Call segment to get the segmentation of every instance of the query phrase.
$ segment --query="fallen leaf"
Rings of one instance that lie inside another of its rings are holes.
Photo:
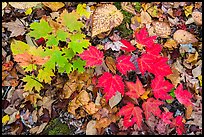
[[[76,103],[82,105],[87,105],[90,100],[89,94],[84,90],[83,90],[77,95],[76,99]]]
[[[16,37],[20,35],[24,36],[23,35],[25,34],[26,30],[24,25],[26,25],[24,20],[19,21],[21,20],[17,18],[14,23],[12,20],[12,22],[4,23],[2,23],[2,26],[9,29],[7,30],[11,32],[10,37]]]
[[[3,13],[3,9],[7,6],[7,3],[6,2],[2,2],[2,11]]]
[[[167,79],[171,80],[171,81],[174,86],[174,87],[178,87],[177,86],[180,82],[180,74],[178,70],[173,66],[171,67],[172,71],[172,74],[166,76]]]
[[[17,111],[17,109],[13,108],[15,107],[9,106],[5,109],[4,108],[4,112],[9,115],[10,115]]]
[[[152,24],[155,30],[155,32],[159,37],[164,38],[168,38],[171,33],[171,29],[169,24],[167,22],[155,21],[153,22],[152,23]]]
[[[90,121],[89,121],[86,127],[86,135],[97,135],[97,131],[95,127],[96,123],[96,120],[92,120]]]
[[[116,74],[116,63],[114,59],[110,56],[109,56],[105,58],[105,63],[110,71],[114,74]]]
[[[5,125],[10,119],[9,115],[5,115],[2,119],[2,124]]]
[[[201,74],[202,66],[202,62],[201,64],[192,70],[193,77],[195,77],[195,78],[200,76]]]
[[[61,2],[42,2],[45,6],[50,8],[52,11],[56,11],[65,6],[65,4]]]
[[[144,100],[145,100],[149,98],[148,96],[151,91],[150,89],[149,89],[145,91],[142,96],[139,97]]]
[[[68,99],[72,94],[73,93],[76,91],[77,87],[77,83],[76,82],[72,82],[68,81],[69,82],[66,82],[63,88],[62,95],[63,93],[63,98]]]
[[[115,106],[121,101],[122,97],[121,93],[120,92],[116,92],[116,95],[112,97],[109,101],[109,106],[112,108]]]
[[[179,44],[186,44],[198,42],[198,40],[196,39],[194,35],[187,31],[183,30],[177,30],[173,35],[173,39]]]
[[[90,115],[92,115],[98,111],[98,109],[94,103],[92,102],[88,103],[88,104],[84,106],[86,112]]]
[[[44,129],[48,123],[42,123],[39,127],[36,133],[37,134],[41,133]]]
[[[193,106],[191,105],[189,106],[187,106],[185,111],[185,115],[186,119],[189,119],[191,116],[193,110]]]
[[[20,9],[26,9],[34,7],[41,3],[42,2],[9,2],[10,5],[15,8]]]
[[[147,24],[152,22],[152,18],[151,17],[147,12],[143,11],[141,13],[141,23]]]
[[[192,17],[196,24],[200,26],[201,24],[202,26],[202,13],[198,11],[194,11],[192,14]]]
[[[103,49],[108,50],[110,48],[114,51],[121,51],[119,50],[123,48],[121,47],[127,47],[120,41],[117,41],[113,42],[108,42],[105,44],[105,48]]]
[[[194,6],[192,4],[188,6],[185,6],[184,8],[184,12],[187,18],[191,13],[192,15],[192,10]]]
[[[189,54],[189,55],[186,61],[188,63],[194,63],[192,62],[197,61],[198,57],[198,52],[194,53],[196,54]]]
[[[92,37],[93,37],[103,32],[108,32],[106,31],[113,30],[111,29],[118,26],[122,23],[123,19],[123,15],[114,5],[108,4],[104,4],[101,6],[97,7],[92,16]]]
[[[172,49],[177,48],[178,44],[177,43],[174,39],[170,38],[171,39],[168,39],[165,43],[163,47],[170,49],[168,50],[174,50]]]
[[[136,15],[135,9],[134,8],[131,3],[132,2],[121,2],[121,8],[126,11],[134,15]]]
[[[8,124],[10,124],[16,121],[17,119],[17,117],[15,116],[19,115],[19,111],[15,112],[14,113],[10,115],[10,121],[9,119]]]

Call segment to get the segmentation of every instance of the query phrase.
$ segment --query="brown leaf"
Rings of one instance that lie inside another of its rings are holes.
[[[86,112],[90,115],[91,115],[97,112],[98,110],[98,109],[94,103],[92,102],[90,102],[90,103],[84,106]]]
[[[72,94],[72,93],[76,91],[77,87],[77,83],[76,82],[72,83],[68,81],[64,86],[63,88],[63,92],[62,95],[63,93],[63,98],[66,99],[68,99]]]
[[[116,74],[116,65],[115,61],[112,57],[108,56],[110,57],[106,57],[105,62],[107,66],[111,71],[112,72],[115,74]]]
[[[166,22],[165,22],[156,21],[152,22],[154,28],[157,35],[162,38],[168,38],[171,33],[171,29],[169,24]]]
[[[122,9],[132,14],[136,15],[135,9],[134,8],[131,3],[132,2],[121,2],[121,5]]]
[[[50,8],[52,11],[56,11],[65,6],[65,4],[61,2],[42,2],[45,6]]]
[[[122,97],[120,92],[116,92],[115,96],[112,97],[109,101],[109,106],[112,108],[115,106],[121,101]]]
[[[178,70],[174,67],[170,68],[172,69],[173,74],[167,75],[166,77],[171,80],[171,81],[174,86],[174,87],[178,87],[177,86],[180,82],[180,74]]]
[[[84,90],[82,90],[78,95],[76,98],[76,103],[82,105],[87,105],[90,100],[89,94]]]
[[[186,44],[198,42],[198,40],[196,39],[194,35],[187,31],[183,30],[177,30],[173,35],[173,39],[179,44]]]
[[[141,23],[147,24],[152,22],[152,19],[150,15],[146,12],[142,11],[141,14]]]
[[[7,30],[12,32],[11,33],[10,37],[16,37],[20,35],[24,35],[26,31],[25,26],[24,27],[25,21],[22,20],[21,22],[19,19],[16,19],[15,22],[11,21],[13,22],[3,23],[2,22],[2,26],[9,29]],[[24,24],[21,23],[23,22]]]
[[[96,121],[94,120],[90,120],[92,121],[89,121],[86,127],[86,135],[97,135],[97,131],[95,127],[96,123]]]
[[[168,50],[174,50],[172,49],[177,48],[178,45],[175,40],[170,38],[170,39],[167,40],[163,47],[170,49]]]
[[[197,61],[198,57],[198,52],[194,53],[196,54],[189,54],[189,55],[186,61],[187,63],[191,63],[195,61]]]
[[[40,93],[32,93],[34,94],[30,94],[27,96],[25,98],[26,101],[30,101],[32,103],[30,104],[36,105],[38,99],[42,100],[42,97],[38,94]]]
[[[9,2],[10,5],[15,8],[20,9],[25,9],[35,7],[36,5],[42,3],[40,2]]]
[[[122,23],[123,19],[123,15],[114,5],[108,4],[104,4],[101,6],[97,7],[92,16],[92,37],[93,37],[103,32],[108,32],[106,31],[113,30],[111,29],[118,26]]]
[[[95,128],[99,129],[97,128],[101,129],[99,128],[105,128],[110,125],[111,121],[109,118],[102,118],[99,120],[97,120],[95,127]]]
[[[192,17],[195,23],[200,26],[201,24],[202,26],[202,13],[198,11],[195,11],[192,13]]]
[[[193,106],[191,104],[190,106],[186,106],[185,115],[185,116],[188,120],[191,116],[193,110]]]

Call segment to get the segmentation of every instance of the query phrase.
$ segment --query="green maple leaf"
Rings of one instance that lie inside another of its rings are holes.
[[[91,13],[86,10],[86,4],[81,5],[83,4],[78,4],[77,7],[76,12],[81,16],[86,16],[84,17],[89,18],[91,14]]]
[[[64,53],[64,57],[65,57],[70,60],[74,57],[75,54],[72,49],[63,48],[62,51]]]
[[[33,64],[29,64],[28,66],[22,68],[26,69],[23,71],[27,72],[29,71],[32,72],[33,70],[37,70],[37,65]]]
[[[64,73],[66,71],[67,74],[69,74],[72,70],[73,67],[71,63],[65,62],[67,63],[63,66],[65,67],[59,67],[58,70],[59,73]]]
[[[85,36],[85,35],[81,33],[78,33],[74,34],[70,36],[70,40],[73,41],[81,40],[86,37]]]
[[[21,41],[13,40],[12,39],[11,46],[11,50],[13,54],[13,55],[22,54],[25,52],[27,52],[30,48],[31,47],[27,44]]]
[[[27,91],[32,91],[33,88],[35,88],[35,90],[39,92],[43,86],[42,86],[41,82],[40,84],[37,80],[34,79],[38,79],[33,76],[29,76],[27,75],[22,79],[24,82],[28,82],[24,85],[24,90]]]
[[[80,18],[79,14],[73,11],[74,12],[64,14],[62,23],[68,28],[70,32],[73,32],[74,30],[79,31],[81,31],[81,28],[85,25],[80,21],[77,20]]]
[[[46,45],[47,47],[58,46],[58,42],[57,38],[53,35],[49,35],[45,37],[49,40],[46,42]]]
[[[84,61],[79,58],[78,59],[73,61],[73,70],[79,70],[77,71],[81,73],[84,72],[85,68],[84,70],[84,67],[86,63],[86,61]]]
[[[30,36],[35,38],[38,39],[42,37],[46,37],[48,34],[49,33],[53,30],[52,29],[49,25],[48,22],[44,21],[46,20],[41,19],[39,23],[37,22],[32,23],[30,26],[31,29],[33,29],[33,31],[30,31],[29,34]]]
[[[58,42],[59,40],[63,41],[67,41],[65,40],[69,37],[69,33],[62,30],[58,30],[56,33]]]
[[[81,39],[78,40],[69,42],[68,47],[72,49],[74,52],[75,53],[82,53],[84,49],[82,48],[87,48],[90,44],[89,40]]]
[[[51,76],[55,76],[52,70],[50,69],[44,68],[43,70],[41,69],[40,68],[39,73],[37,77],[41,83],[42,82],[44,81],[46,83],[51,84],[51,80],[52,80]]]

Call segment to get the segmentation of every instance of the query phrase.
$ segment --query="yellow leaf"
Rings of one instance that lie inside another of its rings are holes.
[[[201,75],[199,76],[198,77],[198,78],[200,82],[200,86],[202,87],[202,75]]]
[[[192,14],[193,5],[188,6],[184,7],[184,12],[187,18],[190,14]]]
[[[9,115],[5,115],[2,119],[2,122],[4,126],[10,119]]]
[[[56,11],[61,8],[65,6],[65,4],[61,2],[42,2],[45,6],[50,8],[52,11]]]
[[[189,54],[188,59],[186,61],[187,63],[191,63],[195,61],[197,61],[198,57],[198,52],[194,53],[196,54]]]
[[[168,39],[164,45],[163,47],[170,49],[168,50],[173,50],[173,48],[177,48],[177,44],[178,45],[176,41],[172,39]]]
[[[25,12],[26,15],[30,15],[32,12],[32,8],[28,8]]]
[[[145,91],[145,92],[140,98],[144,100],[149,98],[148,95],[150,92],[150,90],[149,90]]]

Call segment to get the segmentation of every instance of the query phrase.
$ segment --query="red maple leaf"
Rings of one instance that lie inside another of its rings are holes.
[[[145,45],[147,47],[151,48],[154,43],[154,40],[158,37],[156,36],[150,36],[149,38],[148,33],[146,27],[142,28],[139,32],[135,32],[136,41],[140,44]]]
[[[184,106],[188,106],[192,105],[192,103],[190,99],[192,98],[192,94],[188,91],[187,90],[183,90],[183,86],[181,83],[174,92],[177,99],[180,103],[186,105]]]
[[[142,84],[138,78],[136,82],[137,83],[130,82],[126,82],[127,88],[128,86],[129,91],[125,93],[127,95],[133,98],[137,98],[136,99],[140,97],[145,91],[145,89],[144,89]]]
[[[135,70],[136,68],[132,62],[130,60],[131,56],[121,55],[122,56],[118,57],[116,61],[117,61],[116,66],[119,71],[123,74],[126,75],[127,71]]]
[[[136,48],[128,41],[124,39],[121,39],[120,42],[127,47],[121,47],[121,49],[126,51],[129,52],[136,50]]]
[[[161,76],[159,75],[160,76],[156,76],[154,80],[152,81],[151,86],[153,91],[154,97],[158,99],[159,98],[164,100],[171,99],[173,98],[167,93],[174,87],[174,85],[170,83]]]
[[[153,64],[155,61],[153,56],[149,54],[145,53],[147,54],[143,54],[140,58],[137,59],[138,63],[138,66],[142,74],[143,76],[146,71],[151,72],[153,72]]]
[[[174,119],[173,120],[172,125],[176,127],[176,131],[178,135],[182,135],[185,131],[184,123],[182,121],[183,117],[182,119],[182,116],[178,116]]]
[[[129,127],[133,125],[135,122],[139,128],[141,128],[142,118],[142,111],[140,107],[135,107],[132,103],[128,102],[127,105],[122,107],[118,113],[119,114],[117,115],[124,116],[124,118],[123,125],[128,128]]]
[[[173,73],[172,72],[172,71],[169,65],[167,64],[168,58],[165,57],[161,57],[157,59],[154,63],[152,67],[153,67],[152,72],[153,74],[162,76],[166,76]]]
[[[153,98],[148,98],[147,101],[142,104],[142,108],[143,108],[146,119],[147,121],[148,119],[149,118],[151,113],[156,116],[159,117],[161,117],[161,111],[159,107],[160,105],[164,104],[164,102],[157,100],[156,100]]]
[[[162,57],[158,54],[161,52],[162,48],[160,44],[154,43],[151,48],[146,48],[146,53],[150,55],[153,55],[151,56],[155,59]]]
[[[171,119],[173,119],[173,113],[171,112],[164,112],[162,113],[160,118],[166,123],[168,124],[172,124]]]
[[[107,102],[112,96],[114,96],[117,91],[121,93],[123,96],[124,94],[124,84],[121,77],[118,75],[117,74],[113,76],[111,73],[107,72],[105,72],[100,78],[99,76],[97,87],[102,87],[104,88],[103,92],[105,93],[105,98]]]
[[[77,56],[79,56],[84,60],[86,60],[86,67],[91,67],[97,65],[101,65],[103,61],[103,52],[102,52],[95,47],[94,46],[90,46],[89,49],[86,50],[82,53]]]

